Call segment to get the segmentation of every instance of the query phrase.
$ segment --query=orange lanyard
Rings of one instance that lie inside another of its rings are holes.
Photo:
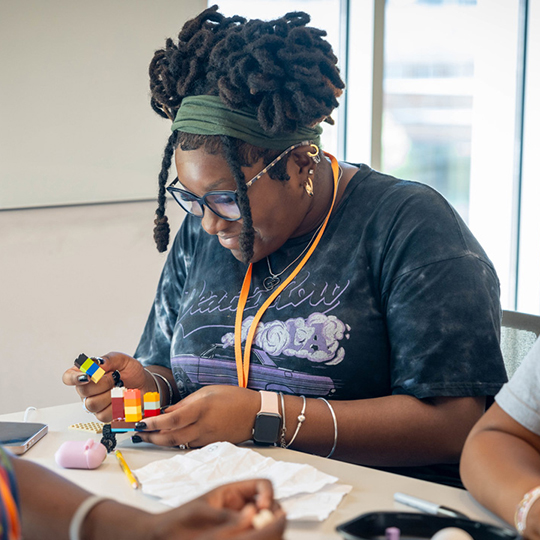
[[[313,253],[323,234],[333,209],[337,194],[337,190],[339,174],[339,166],[335,157],[325,152],[323,153],[331,160],[334,182],[334,192],[331,207],[313,243],[303,258],[289,276],[269,297],[257,312],[252,322],[247,335],[244,351],[244,355],[242,359],[242,343],[241,345],[243,313],[248,297],[250,288],[252,273],[252,264],[249,265],[242,286],[238,303],[235,321],[235,354],[238,382],[238,386],[246,388],[248,383],[251,352],[253,342],[258,324],[264,313],[274,300],[281,293],[300,271]]]

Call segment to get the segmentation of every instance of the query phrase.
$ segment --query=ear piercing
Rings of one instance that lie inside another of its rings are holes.
[[[311,176],[311,175],[315,174],[313,169],[309,169],[308,173],[308,177],[304,185],[304,188],[310,197],[313,197],[314,193],[313,182]]]

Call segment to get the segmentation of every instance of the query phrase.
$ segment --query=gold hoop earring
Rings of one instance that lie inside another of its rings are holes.
[[[321,161],[319,147],[313,143],[309,144],[314,150],[311,152],[308,151],[307,154],[315,163],[319,163]]]

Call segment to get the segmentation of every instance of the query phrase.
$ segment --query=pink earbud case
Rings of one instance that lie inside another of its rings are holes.
[[[67,441],[62,444],[55,454],[56,463],[60,466],[64,468],[93,469],[97,468],[104,460],[107,454],[105,446],[89,438],[87,441]]]

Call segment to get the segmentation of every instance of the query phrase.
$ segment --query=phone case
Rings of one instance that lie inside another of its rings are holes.
[[[400,540],[423,540],[430,539],[441,529],[452,527],[462,529],[468,533],[476,540],[516,540],[522,537],[514,530],[472,520],[457,518],[443,517],[425,514],[408,512],[373,512],[361,515],[354,519],[337,526],[336,530],[347,540],[384,540],[386,528],[394,527],[400,529]]]
[[[20,455],[24,453],[28,450],[37,442],[47,434],[48,430],[48,425],[40,423],[0,421],[0,444],[6,447],[11,452],[15,454]]]

